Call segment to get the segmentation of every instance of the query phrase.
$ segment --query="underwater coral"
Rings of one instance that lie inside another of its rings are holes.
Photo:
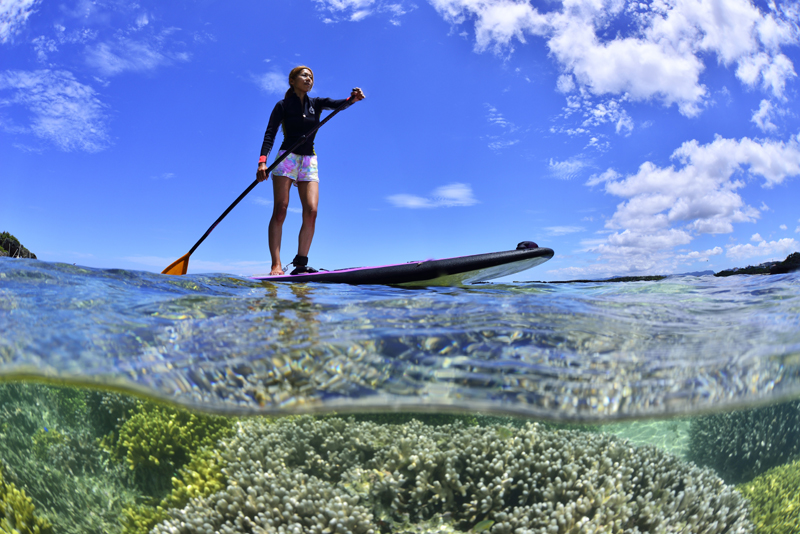
[[[747,481],[775,466],[789,462],[800,453],[800,400],[760,408],[710,415],[696,418],[691,421],[689,450],[686,458],[700,465],[711,467],[727,482],[733,484]]]
[[[325,533],[336,532],[359,534],[433,530],[485,531],[491,534],[519,533],[556,534],[575,532],[668,532],[753,533],[745,498],[707,469],[701,469],[651,446],[634,447],[626,441],[598,433],[546,429],[535,423],[520,428],[449,425],[430,427],[416,421],[401,425],[385,425],[332,418],[298,417],[268,423],[257,419],[238,422],[235,437],[220,442],[227,488],[210,495],[191,499],[185,507],[168,511],[169,518],[152,529],[154,534],[269,532]]]
[[[17,489],[13,483],[9,483],[4,480],[2,467],[0,470],[0,532],[15,534],[49,534],[53,531],[50,522],[38,516],[35,512],[34,506],[30,498],[26,496],[25,491]]]
[[[751,501],[751,518],[756,527],[756,534],[795,534],[800,532],[800,459],[790,464],[777,467],[770,470],[747,483],[737,486],[738,490]]]

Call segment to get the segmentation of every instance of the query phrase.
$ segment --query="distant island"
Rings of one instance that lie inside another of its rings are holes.
[[[714,275],[720,277],[744,274],[782,274],[798,270],[800,270],[800,252],[794,252],[781,262],[767,262],[754,266],[750,266],[743,268],[735,268],[719,272]]]
[[[37,259],[35,254],[31,253],[28,249],[21,245],[18,239],[9,233],[4,231],[5,232],[0,233],[0,257],[8,256],[14,258],[22,258]]]
[[[717,277],[723,277],[735,275],[759,275],[782,274],[800,270],[800,252],[794,252],[782,261],[775,261],[767,262],[754,266],[724,270],[717,273],[711,271],[707,271],[687,273],[681,273],[685,276],[694,276],[713,275]],[[658,281],[667,278],[667,275],[651,275],[649,276],[633,276],[615,277],[604,279],[585,279],[562,281],[527,281],[527,283],[551,283],[555,284],[574,283],[598,283],[621,282],[646,281]]]

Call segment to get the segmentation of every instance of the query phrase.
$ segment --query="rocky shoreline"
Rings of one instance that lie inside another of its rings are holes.
[[[0,235],[0,257],[24,258],[33,259],[37,259],[36,255],[31,252],[21,244],[17,238],[7,232],[2,232]]]

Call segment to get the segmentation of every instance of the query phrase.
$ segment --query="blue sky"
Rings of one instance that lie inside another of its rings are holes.
[[[558,280],[615,275],[656,274],[719,269],[781,259],[800,248],[800,130],[797,67],[800,57],[800,6],[795,2],[663,0],[635,3],[610,0],[531,2],[520,0],[325,0],[255,1],[3,0],[0,10],[0,166],[4,202],[0,210],[0,229],[12,232],[42,260],[159,272],[186,252],[253,179],[269,113],[285,91],[288,70],[301,63],[315,69],[314,96],[346,97],[353,86],[361,86],[368,98],[341,113],[319,131],[316,144],[320,165],[320,208],[310,265],[327,269],[507,250],[527,239],[556,250],[553,260],[513,279]],[[262,273],[268,270],[267,227],[271,211],[271,183],[257,186],[190,257],[190,272]],[[284,229],[283,262],[295,256],[300,204],[295,194]]]

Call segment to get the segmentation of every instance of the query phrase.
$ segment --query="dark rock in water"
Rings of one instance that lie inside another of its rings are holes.
[[[7,256],[14,258],[22,258],[37,259],[35,254],[31,253],[28,249],[21,245],[17,238],[7,232],[2,232],[0,235],[0,257]]]
[[[713,276],[722,277],[744,274],[781,274],[791,272],[800,269],[800,253],[796,252],[791,254],[784,260],[780,262],[767,262],[754,266],[750,266],[743,268],[735,268],[721,271]]]

